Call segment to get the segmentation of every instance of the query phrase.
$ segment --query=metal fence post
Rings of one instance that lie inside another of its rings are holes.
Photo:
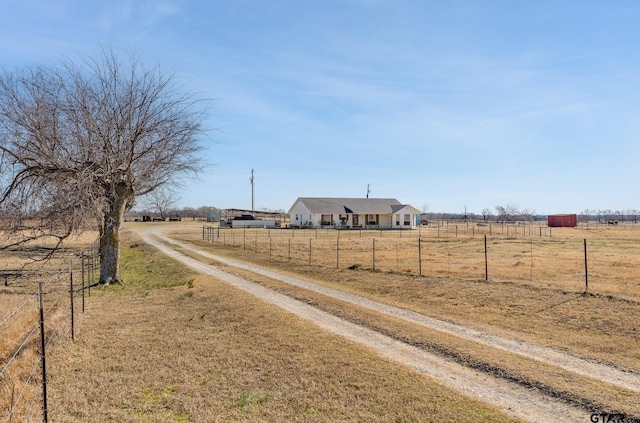
[[[70,260],[69,266],[70,276],[70,303],[71,325],[71,335],[72,341],[75,341],[75,337],[74,316],[74,299],[73,276],[73,262],[71,258]]]
[[[375,243],[376,239],[374,238],[372,238],[373,243],[372,252],[372,265],[374,272],[375,270],[375,262],[376,264],[375,255]]]
[[[585,292],[589,291],[588,290],[588,274],[587,255],[587,241],[588,240],[584,239],[584,256],[585,276]]]
[[[81,269],[82,289],[82,313],[84,313],[85,309],[85,260],[84,253],[81,258]]]
[[[418,241],[418,249],[419,267],[419,276],[422,276],[422,263],[421,244],[421,240],[419,236]]]
[[[48,423],[47,398],[46,375],[46,354],[45,350],[46,346],[45,340],[44,321],[44,310],[43,299],[42,282],[39,282],[38,285],[39,301],[40,335],[41,347],[42,381],[42,397],[43,401],[42,405],[43,415],[43,422]]]
[[[88,264],[89,268],[89,283],[88,294],[90,298],[91,292],[91,286],[93,285],[94,279],[94,259],[93,250]]]
[[[484,248],[485,266],[485,281],[489,282],[488,281],[488,266],[487,247],[487,237],[485,234],[484,239]]]

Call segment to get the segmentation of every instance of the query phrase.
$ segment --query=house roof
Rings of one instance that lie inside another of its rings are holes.
[[[301,202],[312,213],[324,213],[345,214],[349,213],[358,214],[392,214],[408,206],[404,205],[395,199],[373,198],[332,198],[310,197],[299,197],[289,212],[290,214],[296,203]]]

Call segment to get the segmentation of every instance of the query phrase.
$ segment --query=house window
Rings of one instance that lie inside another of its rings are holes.
[[[370,225],[376,225],[377,223],[376,219],[376,215],[370,214],[369,214],[365,216],[367,216],[367,224]]]
[[[411,215],[409,214],[404,214],[404,225],[406,226],[410,226],[411,224]]]
[[[395,216],[396,220],[396,226],[399,226],[400,224],[400,214],[396,214]]]
[[[331,225],[331,215],[329,214],[322,214],[321,217],[321,225],[324,226]]]

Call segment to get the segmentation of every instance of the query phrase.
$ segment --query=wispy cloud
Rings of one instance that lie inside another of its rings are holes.
[[[305,195],[358,195],[369,182],[377,188],[374,192],[431,205],[432,210],[457,210],[465,205],[476,211],[504,202],[539,210],[597,207],[640,201],[632,181],[637,180],[635,158],[640,152],[638,57],[635,42],[639,35],[640,5],[624,0],[613,5],[587,0],[579,8],[563,2],[503,3],[405,1],[393,4],[374,0],[311,2],[233,2],[122,0],[104,3],[69,1],[44,2],[0,2],[0,52],[7,66],[53,55],[72,55],[77,50],[87,53],[104,42],[126,51],[133,51],[188,76],[190,87],[215,101],[210,126],[223,129],[213,137],[220,142],[210,151],[218,165],[213,175],[228,182],[216,193],[220,205],[234,206],[246,188],[246,171],[255,166],[260,172],[265,206],[287,208],[283,198]],[[204,183],[186,202],[197,203],[212,187]],[[562,178],[567,184],[553,184]]]

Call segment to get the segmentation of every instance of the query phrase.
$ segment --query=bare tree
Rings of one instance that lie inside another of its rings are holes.
[[[593,213],[595,213],[595,209],[593,212],[589,209],[587,208],[582,212],[583,220],[587,225],[587,228],[591,217],[592,212]]]
[[[164,185],[144,196],[144,203],[148,209],[159,214],[162,220],[166,219],[171,209],[174,208],[179,198],[173,188],[166,185]]]
[[[495,207],[498,219],[499,220],[508,222],[514,220],[519,216],[520,212],[518,209],[517,205],[511,204],[506,205],[508,206],[497,206]]]
[[[67,60],[53,67],[33,66],[15,72],[0,72],[0,214],[3,218],[0,229],[12,236],[10,245],[17,246],[39,238],[55,237],[59,244],[72,233],[91,227],[99,229],[100,277],[100,283],[120,282],[119,265],[119,233],[124,213],[137,196],[148,194],[180,177],[197,174],[204,164],[199,153],[202,147],[200,140],[204,110],[192,94],[183,92],[176,84],[174,75],[165,73],[158,67],[147,68],[133,55],[123,63],[111,49],[103,49],[95,59],[85,58],[77,63]]]
[[[532,221],[535,214],[535,210],[533,210],[525,208],[519,212],[519,216],[520,220],[531,222]]]
[[[498,221],[503,221],[508,220],[508,213],[505,207],[503,206],[496,206],[495,208]]]

